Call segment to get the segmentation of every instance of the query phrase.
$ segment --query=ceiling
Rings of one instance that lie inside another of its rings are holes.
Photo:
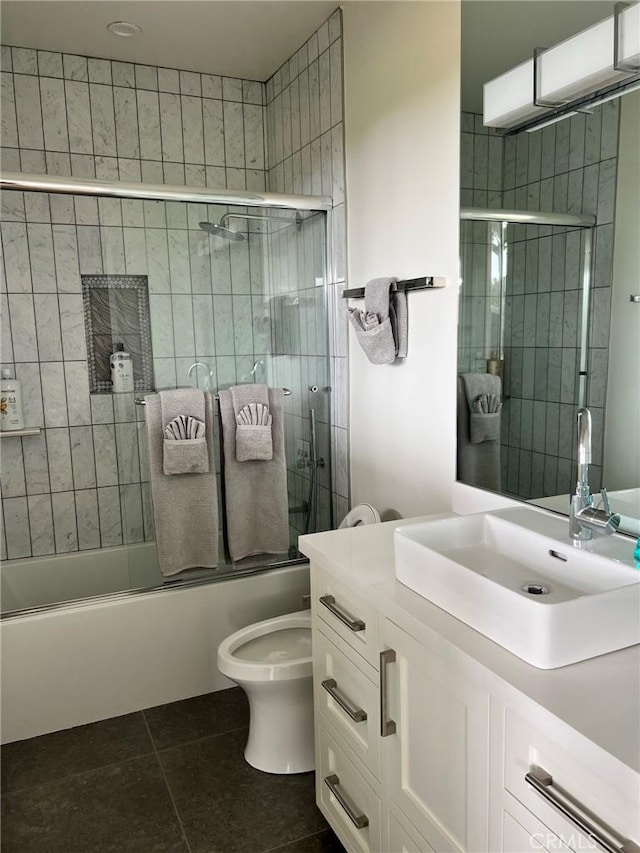
[[[3,0],[0,27],[2,43],[7,44],[237,77],[265,81],[296,51],[339,5],[338,0],[194,0]],[[108,23],[123,20],[138,24],[143,32],[129,39],[115,36],[105,29]]]
[[[462,0],[462,109],[482,113],[482,84],[532,56],[535,47],[550,47],[612,14],[615,3],[598,0]]]

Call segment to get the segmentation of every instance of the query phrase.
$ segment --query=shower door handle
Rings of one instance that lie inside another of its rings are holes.
[[[319,602],[325,607],[344,624],[347,628],[353,632],[358,632],[364,630],[366,626],[362,620],[353,617],[337,606],[334,595],[324,595],[319,598]]]
[[[394,720],[388,718],[388,672],[387,668],[388,664],[396,662],[396,652],[392,649],[387,649],[380,652],[380,733],[382,738],[396,733],[396,724]]]

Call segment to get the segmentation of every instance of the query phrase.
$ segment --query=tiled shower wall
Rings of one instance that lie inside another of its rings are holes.
[[[164,388],[180,382],[183,371],[196,358],[211,364],[215,384],[247,381],[253,361],[269,354],[270,340],[262,290],[267,280],[259,234],[251,233],[248,242],[213,248],[196,224],[201,218],[217,221],[226,208],[29,194],[3,194],[3,306],[2,364],[14,366],[25,392],[25,416],[30,425],[45,427],[41,437],[4,439],[3,448],[3,524],[2,556],[19,557],[107,546],[153,538],[143,425],[130,396],[89,395],[79,274],[106,272],[149,275],[156,385]],[[252,190],[283,189],[267,179],[265,132],[266,94],[282,70],[266,86],[259,82],[4,46],[2,50],[2,170]],[[341,494],[332,496],[340,518],[347,508],[347,456],[346,429],[331,435],[340,442],[331,459]],[[338,354],[333,400],[341,413],[338,420],[346,427],[346,347],[332,327],[333,352]],[[327,22],[296,55],[313,62],[330,30]],[[326,519],[329,467],[321,475],[321,501]],[[312,364],[320,335],[300,347]],[[317,178],[296,185],[296,192],[320,192]],[[331,45],[334,58],[341,21],[331,17]],[[290,484],[293,498],[306,489],[303,474]],[[335,243],[341,250],[332,270],[344,267],[344,239]],[[320,110],[320,90],[312,89],[312,101]],[[302,397],[293,406],[296,417],[304,409]],[[265,286],[277,291],[271,278]]]
[[[510,333],[505,342],[505,368],[502,459],[502,489],[525,499],[570,491],[575,473],[575,427],[582,259],[584,232],[543,226],[510,226],[506,321]],[[597,490],[601,473],[603,421],[607,370],[620,102],[612,101],[593,110],[592,116],[578,115],[534,133],[507,137],[503,140],[501,203],[497,195],[495,179],[498,147],[487,161],[477,139],[482,136],[481,117],[463,113],[463,125],[470,137],[463,137],[462,204],[481,206],[486,191],[487,206],[496,207],[594,214],[598,224],[594,230],[592,290],[589,329],[587,404],[593,413],[594,429],[592,484]],[[482,262],[472,265],[472,281],[481,274]],[[472,341],[482,350],[483,341]]]
[[[345,193],[342,52],[342,30],[341,13],[338,9],[266,83],[268,187],[271,191],[320,194],[332,197],[333,207],[329,214],[328,306],[330,318],[329,342],[332,415],[331,432],[334,518],[338,523],[346,513],[349,505],[348,440],[348,386],[346,302],[341,297],[346,278]],[[320,354],[320,341],[309,338],[303,355],[313,358]],[[302,435],[308,435],[308,409],[303,405],[297,430]],[[316,297],[308,289],[304,298],[311,300]],[[308,404],[317,404],[318,395],[312,395]]]
[[[32,194],[6,193],[2,230],[6,292],[2,294],[2,363],[14,366],[24,390],[25,423],[45,428],[40,436],[2,439],[2,494],[8,557],[17,557],[95,548],[153,538],[144,416],[134,405],[134,394],[89,394],[80,276],[104,273],[148,276],[156,388],[189,384],[187,369],[196,359],[211,368],[213,388],[249,380],[254,360],[264,358],[269,345],[263,291],[261,234],[250,233],[242,244],[213,241],[197,226],[202,219],[219,220],[219,206]]]

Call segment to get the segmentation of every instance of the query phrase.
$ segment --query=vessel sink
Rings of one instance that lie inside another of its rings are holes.
[[[640,574],[633,560],[633,541],[619,536],[601,537],[578,548],[568,536],[568,520],[534,508],[524,507],[493,512],[437,519],[399,527],[394,532],[395,567],[397,580],[535,667],[550,670],[640,643]]]

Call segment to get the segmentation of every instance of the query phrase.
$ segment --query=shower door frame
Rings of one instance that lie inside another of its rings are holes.
[[[223,188],[196,187],[110,180],[80,179],[38,174],[0,172],[0,192],[35,192],[78,196],[109,197],[134,200],[173,201],[192,203],[225,205],[230,208],[272,208],[325,213],[324,292],[323,303],[327,320],[326,337],[327,345],[330,338],[329,328],[328,271],[331,265],[329,257],[332,197],[324,196],[234,190]],[[168,578],[161,585],[129,589],[16,610],[8,614],[0,614],[0,620],[16,616],[75,606],[81,603],[120,599],[174,588],[183,589],[289,567],[308,562],[306,558],[301,556],[254,567],[238,569],[219,575],[189,578]],[[332,501],[329,514],[333,523]],[[331,435],[331,420],[329,420],[329,435]]]

